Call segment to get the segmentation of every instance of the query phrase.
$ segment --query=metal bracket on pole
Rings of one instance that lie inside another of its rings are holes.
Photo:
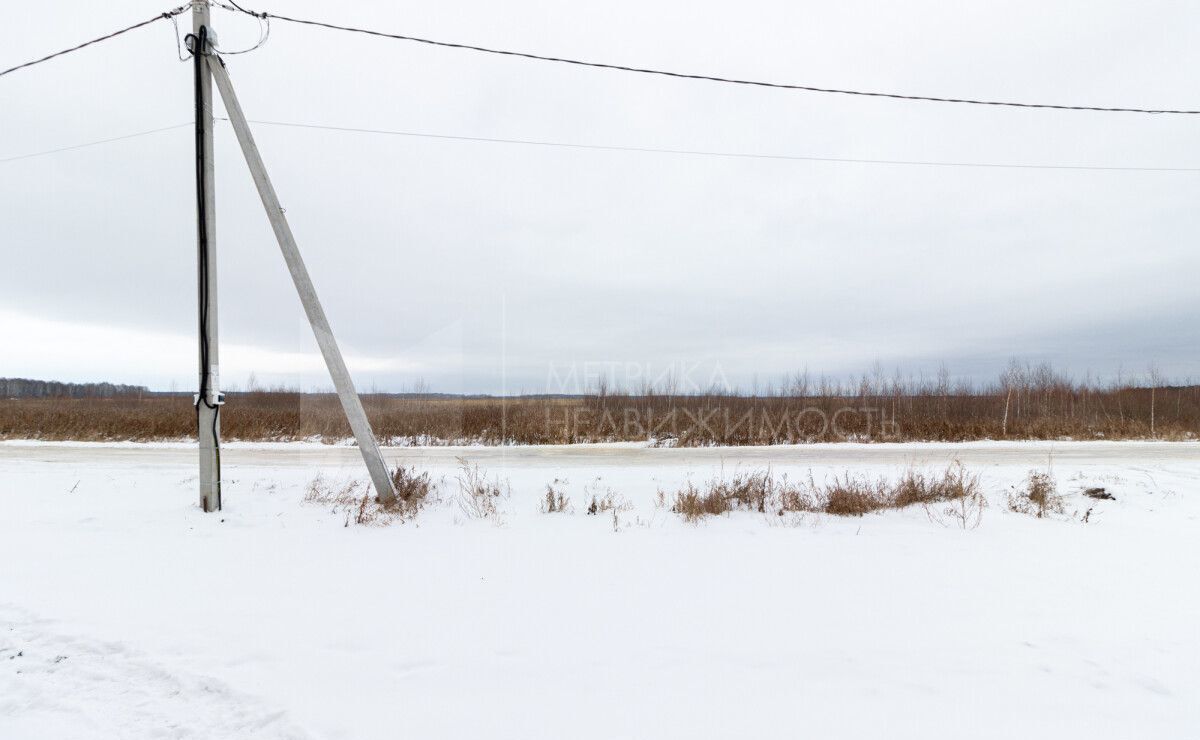
[[[395,493],[390,476],[369,423],[312,282],[252,135],[221,58],[213,56],[210,65],[212,76],[223,100],[231,123],[317,341],[380,501],[385,504],[394,501]]]

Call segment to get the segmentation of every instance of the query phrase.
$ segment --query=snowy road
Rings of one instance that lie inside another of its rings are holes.
[[[226,510],[214,517],[195,508],[195,452],[187,445],[0,444],[0,738],[725,738],[1193,738],[1200,735],[1200,443],[981,443],[966,445],[829,445],[767,448],[647,449],[634,446],[388,449],[388,461],[417,464],[438,479],[442,501],[411,523],[388,527],[345,526],[345,513],[302,502],[305,487],[318,472],[331,481],[361,475],[356,449],[315,445],[231,445],[224,453]],[[939,525],[920,508],[856,518],[810,516],[794,521],[744,511],[691,526],[654,504],[656,491],[768,465],[775,474],[822,479],[848,471],[891,476],[908,466],[940,468],[953,458],[980,474],[991,504],[976,530]],[[466,518],[455,504],[459,456],[511,485],[501,525]],[[1031,469],[1049,465],[1068,501],[1065,515],[1042,521],[1005,510],[1006,492]],[[631,504],[617,519],[584,515],[586,497],[612,489]],[[572,516],[538,513],[546,485],[556,480],[577,506]],[[1103,485],[1118,498],[1096,503],[1078,492]]]
[[[484,466],[540,467],[560,465],[594,467],[643,467],[719,465],[724,461],[761,465],[836,465],[850,467],[866,464],[901,465],[916,461],[945,462],[956,458],[969,465],[1018,464],[1028,466],[1045,465],[1050,454],[1054,460],[1087,465],[1137,463],[1200,462],[1200,443],[1136,442],[1004,442],[877,444],[834,443],[787,446],[675,448],[655,448],[636,443],[495,447],[449,447],[383,448],[390,463],[454,466],[457,457],[465,457]],[[196,461],[195,443],[74,443],[0,442],[0,459],[71,463],[95,462],[106,463],[193,465]],[[232,443],[223,445],[223,461],[231,466],[356,466],[362,461],[356,448],[315,443]]]

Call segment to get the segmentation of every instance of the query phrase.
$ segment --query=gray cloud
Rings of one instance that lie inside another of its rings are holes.
[[[958,374],[990,376],[1011,356],[1050,358],[1073,372],[1141,371],[1151,359],[1177,377],[1196,375],[1197,251],[1197,175],[943,168],[745,160],[555,149],[260,127],[255,132],[312,273],[362,385],[397,389],[422,377],[436,390],[545,390],[548,367],[569,362],[719,363],[735,383],[796,371],[862,372],[873,363],[930,373],[943,360]],[[544,65],[321,32],[277,22],[265,48],[228,60],[244,106],[252,118],[474,135],[805,155],[1026,163],[1200,166],[1191,119],[970,108],[737,88]],[[1197,107],[1186,73],[1200,58],[1189,37],[1200,9],[1153,2],[1131,17],[1123,3],[907,5],[789,3],[725,4],[577,6],[296,2],[287,12],[454,40],[667,68],[836,86],[1055,102]],[[187,338],[195,332],[191,131],[186,129],[0,166],[1,309],[9,322],[41,319]],[[1,157],[190,120],[190,67],[175,61],[168,23],[0,80]],[[223,363],[280,381],[322,385],[320,373],[246,352],[313,353],[312,340],[228,125],[219,123],[217,203]],[[148,1],[112,6],[70,2],[42,8],[5,47],[6,58],[24,59],[161,9]],[[147,339],[122,362],[50,364],[14,346],[0,374],[88,378],[190,385],[195,359],[183,351],[145,372],[157,344]],[[257,35],[253,19],[221,12],[215,20],[225,47],[248,45]]]

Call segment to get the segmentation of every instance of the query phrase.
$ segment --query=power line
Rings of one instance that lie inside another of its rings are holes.
[[[1168,172],[1191,173],[1200,172],[1200,167],[1166,167],[1038,164],[861,158],[755,153],[708,150],[611,145],[543,140],[457,135],[422,132],[251,119],[250,123],[258,125],[342,132],[468,142],[490,143],[583,150],[658,154],[758,160],[799,161],[853,164],[934,167],[1132,172]],[[189,122],[109,138],[0,159],[0,164],[74,150],[125,140],[193,125]],[[216,120],[229,121],[218,116]]]
[[[837,163],[939,167],[1060,170],[1104,171],[1189,172],[1200,172],[1200,168],[1169,167],[1109,166],[1035,164],[855,158],[755,153],[686,149],[608,145],[542,140],[485,137],[351,127],[251,119],[250,124],[344,132],[462,141],[590,150],[768,160],[803,161]]]
[[[264,11],[252,11],[235,4],[212,2],[217,6],[267,21],[272,18],[286,22],[449,48],[542,61],[627,72],[748,86],[900,100],[1039,109],[1148,114],[1198,115],[1200,110],[1182,109],[1092,106],[1004,101],[967,98],[957,98],[845,89],[760,81],[654,69],[558,57],[437,40],[290,17]],[[115,37],[162,19],[171,19],[187,10],[190,5],[183,5],[129,26],[60,51],[0,71],[0,76],[41,63]],[[260,41],[251,50],[260,47],[269,32],[269,24],[265,33],[260,33]]]
[[[9,157],[0,159],[0,163],[4,163],[80,149],[110,143],[139,137],[193,125],[192,122],[182,123],[114,137],[42,151]]]
[[[498,49],[462,43],[442,41],[305,19],[300,19],[263,11],[250,11],[239,6],[214,1],[215,5],[263,19],[271,18],[292,23],[455,49],[542,61],[628,72],[756,87],[903,100],[1022,108],[1124,113],[1198,115],[1200,110],[1172,109],[1158,109],[1016,102],[965,98],[956,98],[854,90],[769,82],[662,70],[542,55],[526,52]]]
[[[220,7],[237,12],[245,13],[254,16],[259,24],[259,40],[253,45],[243,49],[231,51],[222,50],[214,45],[211,50],[220,56],[228,56],[244,54],[252,52],[262,47],[270,37],[270,18],[266,16],[260,16],[250,12],[235,4],[236,7],[232,8],[224,5],[216,4]]]
[[[105,35],[90,40],[69,48],[0,71],[0,77],[15,71],[48,61],[55,58],[113,38],[128,32],[150,24],[162,19],[170,19],[188,9],[190,5],[183,5],[159,14],[153,17]]]

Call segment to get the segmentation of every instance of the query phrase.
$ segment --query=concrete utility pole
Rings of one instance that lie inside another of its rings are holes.
[[[354,435],[380,501],[386,504],[395,500],[395,493],[389,473],[326,316],[324,312],[250,130],[223,63],[218,57],[212,57],[210,68],[261,199],[336,389],[340,401]]]
[[[199,453],[200,506],[205,513],[221,509],[221,487],[219,443],[220,429],[219,411],[224,398],[219,389],[217,281],[213,141],[213,115],[209,47],[213,43],[208,0],[192,0],[193,31],[192,46],[195,67],[197,187],[198,217],[198,279],[199,355],[199,392],[194,400],[197,410]]]

